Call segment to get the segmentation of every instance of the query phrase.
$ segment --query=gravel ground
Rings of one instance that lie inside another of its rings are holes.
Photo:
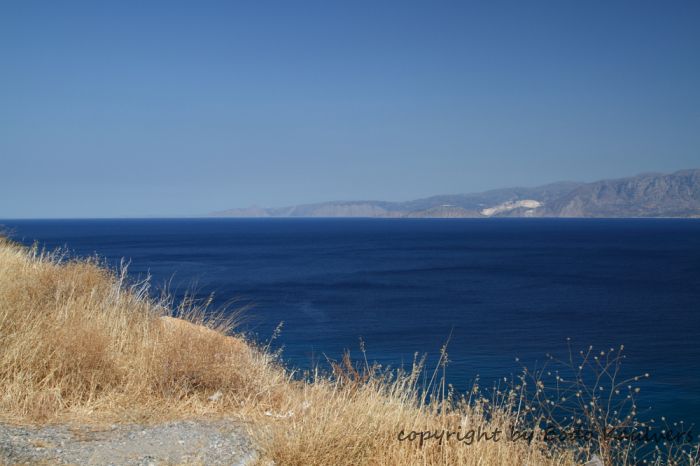
[[[228,421],[180,421],[153,426],[133,425],[115,425],[104,428],[59,425],[40,427],[15,426],[0,424],[0,464],[65,464],[88,465],[156,465],[185,464],[222,465],[244,465],[252,463],[255,458],[255,452],[249,439],[241,425]]]

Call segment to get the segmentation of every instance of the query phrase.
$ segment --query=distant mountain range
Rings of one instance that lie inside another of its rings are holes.
[[[405,202],[370,201],[335,201],[276,208],[249,207],[215,212],[209,216],[228,217],[309,217],[454,218],[525,217],[700,217],[700,169],[690,169],[668,174],[643,174],[632,177],[587,183],[561,182],[533,188],[508,188],[470,194],[442,195]]]

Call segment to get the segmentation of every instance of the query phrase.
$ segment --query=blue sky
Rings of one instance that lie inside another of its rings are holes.
[[[295,2],[127,2],[3,2],[0,6],[0,218],[43,217],[178,216],[254,204],[273,206],[342,199],[404,200],[442,193],[469,192],[516,185],[531,186],[559,180],[589,181],[650,171],[666,172],[700,165],[700,2],[696,1],[551,1]]]

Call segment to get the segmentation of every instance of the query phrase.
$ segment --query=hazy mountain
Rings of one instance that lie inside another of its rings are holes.
[[[672,174],[644,174],[633,177],[613,180],[605,180],[582,185],[545,205],[542,210],[542,215],[566,217],[700,217],[700,170],[682,170]]]
[[[403,202],[371,201],[337,201],[276,208],[253,207],[215,212],[211,216],[236,217],[399,217],[436,218],[501,217],[700,217],[700,169],[679,171],[672,174],[643,174],[632,177],[587,183],[562,182],[531,188],[509,188],[469,194],[443,195]]]

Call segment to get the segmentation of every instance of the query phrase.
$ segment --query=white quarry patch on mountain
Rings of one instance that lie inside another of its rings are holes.
[[[542,203],[536,200],[525,199],[527,200],[512,201],[506,202],[499,205],[481,210],[480,213],[485,216],[492,216],[504,212],[520,208],[534,209],[542,206]]]

